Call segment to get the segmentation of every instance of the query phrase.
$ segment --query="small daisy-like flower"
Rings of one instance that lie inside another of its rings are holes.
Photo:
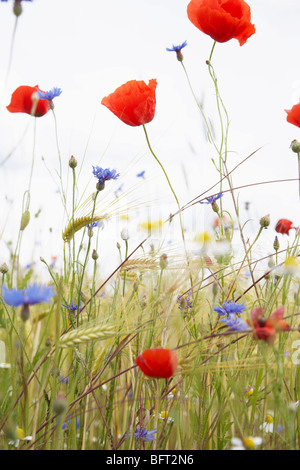
[[[62,90],[61,89],[57,87],[54,87],[50,90],[45,92],[38,89],[37,92],[38,95],[40,99],[45,100],[51,101],[55,98],[59,96],[62,92]]]
[[[0,363],[0,368],[4,369],[8,369],[11,368],[11,364],[10,363],[2,362],[4,363]]]
[[[166,420],[167,422],[167,424],[172,424],[174,422],[174,418],[170,417],[169,418],[169,414],[168,411],[160,411],[162,412],[158,413],[158,419],[164,421]],[[153,416],[155,417],[155,413]]]
[[[227,302],[225,301],[223,305],[218,307],[215,307],[214,310],[215,311],[217,312],[219,316],[229,315],[235,313],[235,314],[239,314],[243,312],[244,309],[245,311],[245,304],[243,303]]]
[[[157,433],[157,429],[154,429],[149,431],[144,428],[140,427],[136,427],[134,433],[135,438],[137,439],[141,439],[146,442],[156,441],[156,437],[153,435]],[[126,438],[130,438],[131,432],[129,432],[127,436],[127,433],[125,436]]]
[[[268,414],[265,419],[265,420],[261,426],[260,424],[260,429],[268,433],[273,433],[274,426],[273,422],[273,418],[272,416]]]
[[[256,448],[258,446],[262,444],[262,438],[260,437],[248,437],[244,439],[243,440],[238,438],[232,438],[231,443],[232,445],[231,450],[252,450]]]
[[[114,169],[110,170],[109,168],[104,169],[97,166],[95,168],[93,165],[93,174],[98,180],[96,187],[99,191],[100,190],[104,189],[105,185],[105,182],[109,180],[115,180],[119,177],[119,173]]]
[[[178,61],[182,62],[183,60],[183,56],[181,52],[182,49],[187,46],[187,42],[186,40],[181,44],[177,45],[173,45],[172,48],[166,48],[166,51],[173,52],[175,52],[177,56]]]
[[[16,433],[16,439],[8,442],[8,445],[12,445],[16,447],[18,447],[20,443],[21,439],[23,441],[30,441],[32,440],[32,436],[25,436],[24,430],[22,428],[16,427],[15,435]]]

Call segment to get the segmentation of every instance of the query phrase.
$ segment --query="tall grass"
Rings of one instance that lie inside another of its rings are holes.
[[[108,182],[103,191],[96,189],[94,180],[84,187],[79,178],[83,163],[80,168],[70,159],[67,178],[62,171],[62,157],[57,136],[59,122],[53,112],[58,159],[57,173],[64,215],[67,219],[61,230],[63,244],[61,269],[41,258],[47,269],[47,280],[56,293],[49,303],[29,305],[29,317],[21,317],[22,307],[10,305],[1,298],[0,313],[0,448],[29,450],[227,450],[233,447],[232,438],[239,438],[244,448],[252,448],[253,437],[261,437],[260,448],[266,450],[294,450],[300,447],[299,370],[299,229],[286,248],[268,247],[262,256],[257,246],[269,224],[268,216],[256,221],[256,233],[248,240],[241,217],[237,191],[241,186],[233,181],[236,169],[260,150],[255,150],[232,169],[229,154],[229,115],[222,98],[213,60],[214,44],[206,64],[216,98],[218,139],[193,89],[186,66],[181,62],[187,82],[186,93],[191,91],[200,110],[214,154],[213,163],[216,170],[216,183],[181,206],[168,176],[168,169],[160,164],[177,204],[176,213],[165,212],[164,220],[147,222],[145,235],[133,249],[129,248],[130,235],[124,231],[115,249],[120,261],[111,263],[109,276],[102,276],[97,251],[113,248],[100,245],[101,233],[114,217],[120,223],[124,214],[135,214],[140,224],[144,223],[146,210],[142,200],[143,180],[120,197],[115,195],[119,182]],[[262,308],[267,318],[282,304],[285,308],[285,317],[292,329],[277,334],[274,345],[256,339],[252,328],[236,331],[222,323],[215,309],[225,302],[244,302],[245,310],[240,317],[250,320],[250,313],[256,307]],[[24,290],[40,279],[35,267],[25,268],[20,261],[20,253],[26,248],[22,243],[23,231],[30,231],[30,197],[34,179],[35,147],[34,143],[28,188],[23,197],[21,219],[16,246],[12,248],[9,261],[1,265],[1,288]],[[170,348],[178,353],[178,369],[170,379],[149,379],[136,366],[136,357],[147,348]],[[202,233],[194,243],[195,249],[190,249],[181,217],[199,202],[206,203],[205,210],[217,218],[211,234]],[[148,442],[134,435],[136,429],[156,430],[155,440]],[[281,184],[266,180],[243,185],[245,191],[253,190],[258,185]],[[160,163],[144,126],[149,153]],[[176,243],[168,245],[169,233],[176,231]],[[104,226],[89,228],[95,222],[104,222]],[[229,196],[232,202],[230,211],[226,206]],[[216,200],[206,200],[220,194],[224,195]],[[126,196],[130,193],[133,198],[128,204]],[[34,126],[34,142],[37,130]]]

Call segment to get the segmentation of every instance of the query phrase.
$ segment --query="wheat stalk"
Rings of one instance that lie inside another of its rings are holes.
[[[96,215],[92,217],[91,215],[86,215],[88,216],[83,216],[70,221],[68,225],[65,228],[62,234],[62,237],[65,242],[70,242],[76,232],[91,223],[91,221],[96,222],[100,220],[105,218],[105,216],[98,216]]]
[[[157,261],[153,259],[138,258],[136,259],[130,259],[125,262],[122,266],[122,270],[120,271],[139,269],[139,270],[150,269],[154,269],[158,268],[158,264]]]
[[[62,348],[71,347],[83,343],[95,340],[103,340],[115,335],[117,335],[112,326],[108,326],[98,325],[100,326],[88,327],[82,328],[71,331],[62,336],[59,342],[58,346]]]

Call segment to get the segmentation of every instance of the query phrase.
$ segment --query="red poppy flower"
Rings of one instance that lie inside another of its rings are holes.
[[[16,89],[13,93],[11,97],[11,101],[7,108],[9,112],[14,113],[26,113],[32,115],[36,117],[40,117],[46,114],[50,109],[48,99],[40,99],[36,93],[39,88],[37,84],[35,87],[25,86],[21,86]]]
[[[175,351],[169,349],[159,348],[145,350],[142,354],[137,357],[136,363],[145,375],[149,377],[156,378],[170,378],[175,372],[177,368],[178,363],[177,359],[177,355]]]
[[[275,340],[277,330],[278,331],[286,331],[290,330],[290,326],[287,322],[282,319],[284,314],[284,307],[282,306],[272,313],[268,319],[264,318],[264,313],[263,309],[259,308],[254,308],[251,313],[251,321],[247,320],[248,325],[254,328],[253,338],[257,339],[261,339],[265,340],[269,344],[273,344]]]
[[[137,81],[135,80],[129,81],[119,87],[112,93],[102,99],[101,103],[111,111],[123,122],[131,126],[139,126],[147,123],[153,120],[155,114],[156,98],[155,94],[157,83],[156,79],[151,79],[148,85],[143,81]]]
[[[300,127],[300,101],[299,103],[293,106],[291,110],[285,110],[287,114],[287,121],[292,124],[298,127]]]
[[[275,231],[282,234],[286,234],[289,235],[289,230],[294,228],[296,228],[291,225],[294,223],[287,219],[279,219],[275,227]]]
[[[251,18],[251,11],[249,5],[243,0],[191,0],[187,8],[188,18],[196,27],[216,41],[221,43],[226,42],[234,38],[238,40],[241,46],[246,42],[249,37],[255,33],[255,26],[250,22]]]

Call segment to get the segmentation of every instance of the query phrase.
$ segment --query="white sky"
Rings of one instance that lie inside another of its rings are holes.
[[[0,168],[2,182],[0,192],[1,199],[13,200],[13,207],[2,202],[1,226],[2,240],[0,260],[6,261],[7,253],[3,240],[15,239],[21,214],[22,198],[28,182],[33,147],[33,119],[27,115],[9,113],[5,107],[10,101],[10,94],[20,85],[39,85],[44,91],[58,85],[64,92],[54,101],[65,177],[69,173],[67,163],[72,153],[81,165],[85,154],[78,192],[84,189],[91,176],[92,165],[115,168],[126,177],[122,180],[128,187],[136,181],[135,174],[145,168],[149,186],[160,199],[164,198],[165,206],[160,202],[160,215],[164,219],[176,208],[167,185],[155,161],[148,151],[142,128],[132,128],[122,123],[100,103],[102,98],[127,80],[158,80],[156,116],[147,127],[150,139],[172,182],[182,205],[207,189],[219,179],[210,159],[216,156],[206,141],[201,117],[189,90],[183,71],[174,53],[166,52],[166,48],[187,40],[188,46],[183,50],[184,62],[197,95],[204,103],[206,113],[212,119],[217,118],[214,91],[205,62],[214,41],[194,27],[186,15],[187,0],[36,0],[23,3],[23,12],[18,22],[11,67],[6,90],[4,86],[14,21],[12,1],[0,3],[0,83],[3,97],[0,112],[1,137],[0,146],[0,163],[19,144],[8,160]],[[248,0],[257,32],[241,48],[236,40],[216,46],[213,61],[223,99],[230,117],[229,148],[233,152],[229,159],[229,168],[233,167],[250,153],[262,146],[261,150],[232,175],[235,186],[262,181],[298,177],[297,157],[288,147],[294,138],[300,139],[300,129],[287,123],[285,109],[290,109],[300,98],[299,24],[300,18],[300,0]],[[62,228],[60,200],[41,156],[53,175],[58,166],[53,117],[50,113],[37,120],[36,154],[31,201],[32,221],[24,233],[24,263],[57,254],[62,247],[61,234]],[[264,234],[268,252],[275,234],[273,228],[278,218],[290,218],[296,225],[300,225],[298,187],[296,183],[274,184],[241,190],[239,195],[242,217],[248,217],[243,210],[245,200],[251,202],[249,217],[255,219],[251,226],[256,230],[258,219],[265,214],[271,213],[272,227]],[[189,232],[208,228],[208,206],[198,205],[184,217]],[[107,240],[115,245],[119,235],[119,230]],[[93,191],[95,180],[91,180],[87,194]],[[230,195],[223,202],[231,210]],[[37,220],[32,215],[40,209],[42,213]],[[32,240],[39,243],[30,250]],[[54,227],[50,236],[49,227]]]

